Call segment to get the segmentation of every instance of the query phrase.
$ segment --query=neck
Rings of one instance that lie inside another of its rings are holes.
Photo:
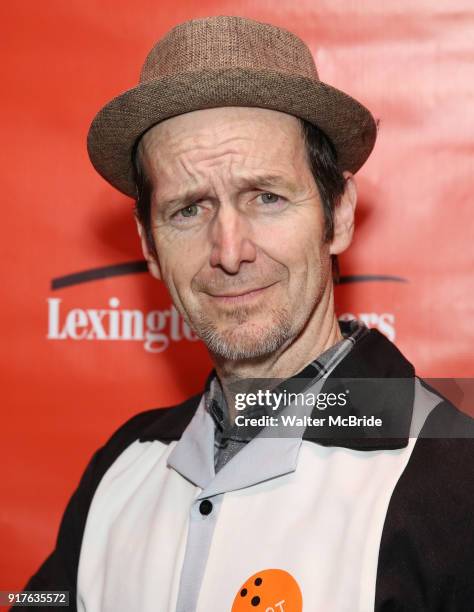
[[[230,385],[240,380],[260,378],[286,379],[293,376],[321,354],[343,338],[338,323],[334,308],[333,288],[331,284],[301,332],[296,337],[291,338],[276,351],[271,354],[252,359],[240,360],[226,360],[213,356],[215,369],[221,383],[229,410],[229,416],[233,419],[235,412],[233,397],[229,389]]]

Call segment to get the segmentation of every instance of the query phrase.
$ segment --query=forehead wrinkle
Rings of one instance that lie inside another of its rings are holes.
[[[225,136],[227,126],[205,126],[190,133],[179,129],[171,130],[168,125],[166,130],[162,132],[153,128],[141,138],[139,149],[143,149],[151,165],[155,166],[155,161],[165,160],[168,153],[168,160],[184,154],[190,154],[194,157],[198,156],[207,150],[211,149],[203,161],[229,154],[235,154],[245,157],[254,157],[256,152],[262,159],[269,160],[268,150],[263,158],[259,141],[254,132],[249,134],[241,133]],[[289,140],[285,138],[280,142],[275,137],[278,132],[286,133],[279,125],[272,127],[272,145],[287,146],[287,153],[292,156],[296,155],[300,143]],[[241,143],[250,144],[243,150],[237,146]],[[160,155],[160,149],[165,152],[165,156]],[[274,147],[275,158],[277,159],[276,151]],[[255,126],[257,133],[259,126]],[[248,124],[244,124],[247,129]]]
[[[175,118],[158,124],[150,129],[141,139],[139,150],[143,148],[151,165],[155,166],[155,160],[164,159],[159,150],[164,151],[165,160],[188,152],[200,154],[207,149],[218,149],[210,155],[217,156],[228,153],[236,153],[253,157],[255,152],[264,160],[268,160],[268,156],[278,159],[276,148],[284,147],[289,158],[293,158],[302,143],[301,134],[301,128],[295,131],[294,126],[296,119],[287,115],[275,114],[282,117],[277,121],[267,122],[267,114],[271,112],[271,118],[274,119],[274,111],[265,111],[263,122],[258,113],[249,120],[245,112],[243,119],[238,114],[239,109],[235,109],[229,121],[224,124],[215,124],[211,121],[205,121],[200,125],[193,125],[191,131],[188,121],[175,123]],[[271,137],[266,152],[262,152],[260,140],[255,136],[263,129],[264,133],[264,140],[271,132]],[[218,151],[223,147],[234,142],[239,150],[235,151],[235,147],[230,146],[228,151]],[[241,143],[250,144],[242,149]],[[282,139],[276,136],[281,133]],[[197,111],[203,113],[207,111]]]
[[[198,160],[195,159],[195,151],[187,149],[180,154],[175,155],[167,165],[166,161],[160,168],[162,177],[168,179],[169,183],[165,188],[165,192],[172,192],[176,185],[183,186],[183,193],[187,193],[193,187],[199,190],[210,189],[212,183],[214,188],[217,183],[233,183],[232,172],[233,168],[242,165],[243,154],[238,150],[215,151],[209,152]],[[160,199],[165,199],[167,195],[162,195]]]
[[[174,161],[183,169],[187,176],[202,175],[217,168],[216,179],[218,174],[226,174],[231,175],[233,167],[237,167],[245,165],[251,157],[251,152],[243,150],[237,146],[228,146],[232,144],[244,139],[240,138],[229,138],[224,142],[217,144],[211,143],[210,145],[199,143],[191,148],[187,145],[181,151],[177,151],[170,163],[171,167]]]
[[[234,153],[238,154],[242,152],[232,147],[225,151],[218,150],[233,143],[244,142],[254,143],[255,138],[251,135],[242,134],[226,136],[217,140],[215,136],[220,135],[221,130],[210,127],[204,127],[189,133],[183,134],[181,130],[169,130],[165,133],[161,134],[157,131],[151,131],[144,135],[140,142],[149,157],[153,157],[154,149],[158,152],[158,159],[160,149],[172,154],[173,157],[188,153],[196,154],[211,148],[210,156],[217,156],[229,153]]]
[[[191,134],[179,130],[171,130],[168,125],[165,131],[153,130],[146,134],[140,143],[140,149],[145,148],[147,160],[154,171],[156,180],[161,175],[159,183],[169,182],[168,188],[161,192],[160,201],[175,202],[195,195],[194,190],[203,195],[211,187],[210,182],[223,182],[219,171],[209,176],[208,169],[224,164],[222,171],[228,175],[227,180],[240,188],[251,186],[266,188],[282,186],[295,190],[298,186],[290,179],[299,175],[296,166],[297,158],[301,152],[298,142],[286,140],[279,143],[285,147],[289,163],[282,167],[280,155],[273,155],[276,168],[272,166],[271,155],[262,156],[262,150],[254,134],[250,135],[239,133],[225,137],[225,127],[219,126],[199,129]],[[173,187],[180,183],[184,188],[181,193],[172,193]],[[250,147],[239,148],[232,145],[241,142],[249,143]],[[224,138],[218,143],[214,143],[216,134]],[[160,147],[164,151],[164,155],[160,155]],[[278,176],[280,169],[282,177]]]
[[[206,175],[207,171],[217,167],[216,180],[221,175],[227,174],[230,180],[239,179],[241,174],[243,180],[252,180],[254,175],[256,179],[263,174],[267,176],[272,176],[273,181],[280,171],[283,177],[288,176],[288,168],[296,169],[295,162],[296,151],[291,151],[286,164],[281,168],[281,157],[276,155],[274,160],[267,155],[263,155],[253,137],[246,139],[256,146],[247,152],[237,148],[228,148],[224,150],[217,150],[213,147],[211,151],[207,150],[207,146],[197,146],[192,149],[186,148],[181,152],[176,153],[171,160],[171,167],[175,164],[181,168],[187,176],[193,179],[195,176]],[[239,140],[240,138],[227,138],[226,143],[222,143],[219,148],[232,141]],[[176,172],[172,171],[170,175],[176,178]],[[256,147],[258,155],[254,155]],[[199,155],[204,151],[206,155]]]

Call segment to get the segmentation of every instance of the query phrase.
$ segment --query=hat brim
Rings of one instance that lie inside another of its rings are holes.
[[[135,145],[142,135],[154,125],[168,118],[200,109],[230,106],[260,107],[283,112],[305,119],[318,127],[329,137],[336,149],[340,168],[355,173],[364,164],[375,144],[377,130],[375,120],[367,108],[343,92],[320,81],[275,71],[234,68],[204,70],[159,78],[149,82],[143,83],[115,98],[102,108],[93,120],[88,135],[88,152],[93,165],[102,176],[120,191],[133,198],[136,194],[132,158]]]

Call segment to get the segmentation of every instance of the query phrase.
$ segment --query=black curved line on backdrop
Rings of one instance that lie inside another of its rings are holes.
[[[90,269],[66,275],[52,279],[51,284],[51,289],[55,290],[79,284],[111,277],[147,272],[147,263],[143,260],[139,260]],[[341,276],[338,284],[344,284],[360,282],[400,282],[405,283],[409,281],[401,277],[389,275],[350,275],[346,276]]]
[[[337,284],[345,284],[359,282],[370,282],[374,281],[381,282],[394,282],[405,283],[409,282],[408,279],[402,277],[391,275],[349,275],[345,276],[341,276]]]
[[[52,279],[51,284],[51,289],[55,290],[66,287],[101,279],[117,276],[147,272],[147,265],[144,260],[140,260],[96,268],[70,274]]]

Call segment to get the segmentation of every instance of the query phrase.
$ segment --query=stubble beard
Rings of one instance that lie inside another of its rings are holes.
[[[230,322],[223,330],[210,318],[202,312],[191,322],[191,326],[207,347],[211,354],[222,359],[231,360],[254,359],[274,353],[293,336],[292,321],[289,311],[285,308],[273,309],[269,310],[265,308],[258,311],[244,306],[235,308],[231,313],[224,313],[222,319]],[[265,315],[265,322],[262,324],[251,321],[260,313]]]

